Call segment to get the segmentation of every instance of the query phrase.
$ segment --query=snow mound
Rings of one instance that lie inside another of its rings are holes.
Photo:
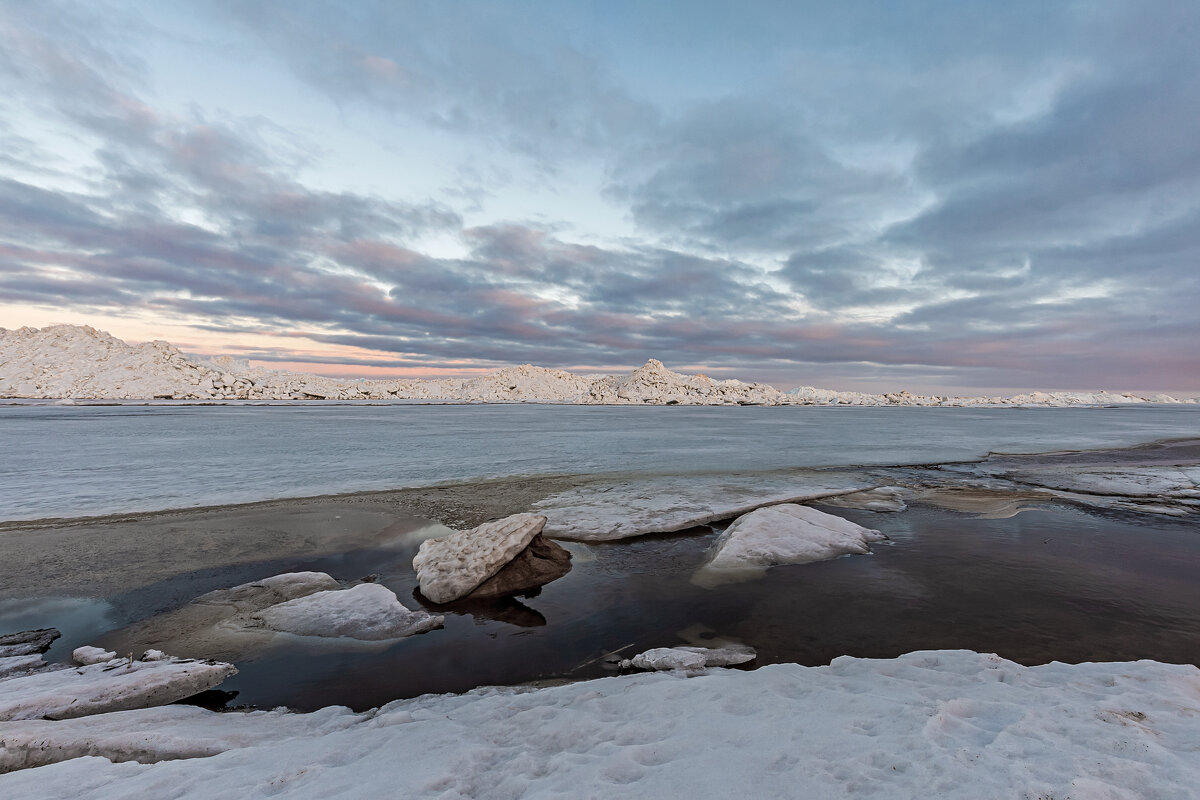
[[[737,380],[715,381],[704,375],[685,375],[668,370],[660,360],[650,358],[645,365],[625,376],[605,376],[591,385],[588,395],[592,402],[607,403],[630,403],[668,405],[772,405],[784,402],[784,395],[773,387],[763,384],[747,384]]]
[[[108,651],[101,648],[90,646],[82,646],[72,651],[72,659],[76,664],[83,665],[90,665],[94,664],[105,663],[116,658],[117,654],[113,651]]]
[[[781,663],[751,671],[711,671],[692,679],[673,672],[640,673],[536,690],[482,689],[462,695],[427,695],[359,715],[337,708],[299,715],[155,709],[89,719],[94,733],[70,723],[3,723],[0,738],[13,741],[10,758],[21,759],[27,747],[98,746],[141,733],[149,759],[160,742],[185,755],[208,740],[226,751],[212,757],[139,764],[84,757],[0,776],[0,797],[163,797],[217,800],[267,795],[318,800],[350,794],[410,798],[690,797],[848,797],[976,799],[982,797],[1191,797],[1200,783],[1200,669],[1149,661],[1025,667],[992,655],[960,651],[925,651],[885,660],[839,658],[824,668]]]
[[[412,563],[418,577],[421,593],[434,603],[446,603],[464,597],[498,572],[529,546],[534,537],[540,534],[546,523],[546,517],[534,514],[516,514],[500,520],[485,523],[469,531],[459,531],[447,536],[423,541]]]
[[[305,636],[330,637],[346,637],[371,641],[401,638],[440,627],[445,618],[407,609],[391,590],[379,584],[364,583],[345,590],[326,590],[271,606],[250,616],[250,622],[275,631]]]
[[[735,520],[714,544],[710,558],[693,579],[701,585],[715,585],[723,580],[754,576],[775,565],[810,563],[849,554],[865,554],[870,552],[869,543],[884,540],[885,536],[878,531],[866,528],[850,521],[809,507],[792,504],[781,504],[758,509]]]

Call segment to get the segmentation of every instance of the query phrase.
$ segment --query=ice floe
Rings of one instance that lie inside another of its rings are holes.
[[[53,642],[62,635],[55,627],[35,630],[17,632],[0,635],[0,658],[14,656],[23,656],[43,653],[47,651]]]
[[[422,595],[434,603],[441,604],[468,597],[526,551],[542,531],[546,523],[546,517],[538,514],[517,514],[498,520],[485,523],[467,531],[458,531],[446,536],[423,541],[413,562]],[[494,587],[483,592],[488,597],[500,596],[501,592]],[[553,570],[545,576],[552,580],[561,576],[562,572]],[[536,575],[537,570],[528,570],[530,576]],[[568,568],[570,556],[566,554]],[[520,589],[533,588],[523,585]]]
[[[804,564],[850,554],[865,554],[870,552],[869,543],[887,539],[882,533],[810,507],[792,504],[781,504],[758,509],[736,519],[721,535],[713,546],[708,562],[697,572],[693,581],[705,587],[756,575],[775,565]]]
[[[198,657],[209,656],[231,660],[254,659],[277,644],[281,634],[309,637],[326,645],[350,646],[354,640],[373,643],[405,637],[441,626],[442,618],[406,608],[389,588],[375,584],[361,584],[346,590],[325,572],[285,573],[203,595],[179,608],[130,625],[102,637],[98,642],[119,652],[146,652],[149,660],[160,656],[162,652]]]
[[[169,658],[152,662],[121,660],[72,668],[54,668],[25,675],[12,676],[0,681],[0,720],[29,719],[65,719],[107,712],[154,706],[173,702],[212,688],[237,671],[231,664],[211,661]]]
[[[1152,662],[1025,665],[967,651],[924,651],[884,660],[842,657],[821,668],[779,663],[752,671],[711,670],[692,678],[681,672],[649,672],[534,690],[486,688],[459,695],[428,695],[360,714],[334,708],[311,714],[217,713],[194,709],[155,709],[103,715],[82,723],[0,722],[0,739],[7,764],[37,763],[39,748],[65,757],[91,752],[120,759],[181,758],[142,764],[85,756],[0,776],[0,796],[98,798],[118,797],[237,798],[267,794],[320,799],[347,794],[414,798],[631,796],[708,798],[775,797],[977,798],[982,797],[1191,797],[1200,782],[1200,669]]]
[[[702,474],[597,480],[547,498],[535,504],[535,510],[547,516],[545,534],[551,538],[580,541],[609,541],[655,533],[670,533],[720,520],[729,519],[765,505],[823,499],[873,488],[867,478],[854,473],[810,472],[795,471],[787,474]]]
[[[249,622],[270,630],[303,636],[344,637],[372,641],[401,638],[442,626],[444,618],[421,611],[407,609],[390,589],[376,583],[362,583],[348,589],[322,591],[268,607],[250,615]]]
[[[635,655],[627,661],[620,662],[622,667],[633,667],[645,670],[697,670],[709,667],[722,667],[748,663],[757,657],[754,649],[744,645],[727,645],[719,647],[680,646],[667,648],[654,648]]]
[[[41,654],[30,654],[17,656],[6,656],[0,657],[0,679],[16,675],[25,674],[45,668],[47,664]]]

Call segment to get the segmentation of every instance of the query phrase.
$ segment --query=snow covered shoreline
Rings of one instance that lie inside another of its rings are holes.
[[[578,375],[561,370],[523,365],[468,379],[341,381],[316,375],[269,370],[224,358],[209,362],[190,358],[164,340],[132,345],[88,326],[57,325],[44,328],[0,329],[0,398],[55,400],[125,400],[201,402],[224,401],[334,401],[507,403],[518,402],[600,405],[808,405],[899,406],[1042,406],[1055,407],[1195,403],[1196,399],[1179,399],[1163,394],[1124,392],[1035,392],[1006,397],[958,397],[915,395],[905,391],[883,394],[838,391],[802,386],[785,393],[769,385],[675,373],[654,358],[628,375]]]
[[[1186,798],[1200,782],[1200,669],[1148,661],[1024,667],[992,655],[963,651],[924,651],[884,660],[841,657],[825,668],[780,664],[749,671],[710,669],[695,678],[669,672],[619,676],[542,689],[482,688],[463,695],[428,695],[360,714],[336,706],[305,715],[271,711],[218,713],[178,706],[98,715],[80,720],[0,722],[0,741],[12,759],[24,748],[43,747],[34,763],[68,759],[0,775],[0,794],[15,797],[103,797],[238,798],[268,794],[318,798],[354,794],[450,798],[611,797],[615,791],[649,797],[1001,797]],[[54,740],[62,745],[58,754],[45,749]]]

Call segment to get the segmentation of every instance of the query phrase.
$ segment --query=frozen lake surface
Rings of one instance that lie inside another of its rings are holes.
[[[757,471],[801,467],[916,464],[978,459],[990,452],[1024,453],[1126,446],[1155,440],[1200,436],[1200,407],[1135,407],[1090,409],[797,407],[593,407],[538,405],[418,406],[214,406],[0,407],[0,521],[98,515],[426,485],[514,475],[631,473],[653,475],[704,472]]]

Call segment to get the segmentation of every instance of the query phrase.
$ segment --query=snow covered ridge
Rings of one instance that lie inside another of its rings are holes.
[[[1018,405],[1062,406],[1197,402],[1158,394],[1095,392],[1037,392],[1010,397],[951,397],[914,395],[905,391],[879,395],[801,387],[785,393],[769,385],[675,373],[654,358],[628,375],[586,376],[527,364],[468,379],[342,381],[315,375],[265,369],[222,357],[211,362],[190,358],[164,340],[132,345],[89,326],[55,325],[39,329],[28,327],[12,330],[0,328],[0,397],[36,399],[137,400],[425,400],[435,402],[546,402],[576,404],[727,405],[910,405],[935,406]]]
[[[271,711],[216,713],[187,705],[135,710],[58,721],[24,720],[0,723],[0,760],[16,771],[0,776],[0,797],[98,797],[242,798],[274,795],[292,798],[367,797],[444,798],[675,797],[952,798],[1186,798],[1200,785],[1200,669],[1149,661],[1025,667],[992,655],[961,651],[923,651],[883,660],[840,657],[824,668],[781,663],[753,671],[707,670],[689,679],[684,672],[644,673],[534,690],[483,688],[461,695],[427,695],[359,714],[334,706],[308,715]]]

